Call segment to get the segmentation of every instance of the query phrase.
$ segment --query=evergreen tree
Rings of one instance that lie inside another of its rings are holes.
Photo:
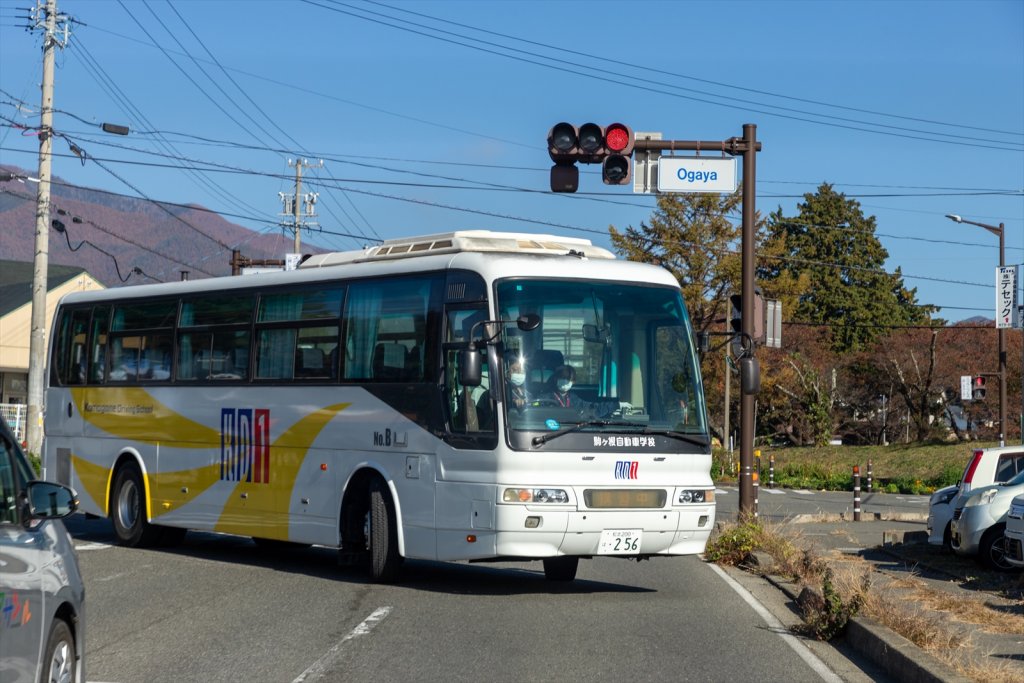
[[[836,352],[863,350],[886,332],[885,326],[927,323],[935,307],[916,305],[916,289],[905,288],[899,268],[893,275],[883,271],[888,253],[875,235],[875,219],[862,213],[859,202],[847,198],[825,182],[814,194],[806,193],[795,217],[785,217],[780,207],[769,216],[766,245],[773,255],[762,254],[758,264],[758,276],[761,283],[785,279],[792,282],[801,275],[809,276],[803,282],[806,286],[799,294],[792,319],[831,326],[831,344]]]
[[[629,225],[621,234],[613,225],[609,228],[612,245],[618,253],[629,260],[657,264],[669,270],[679,282],[696,332],[709,330],[716,319],[721,320],[729,315],[727,295],[733,290],[738,291],[741,265],[737,245],[740,228],[729,220],[728,216],[735,213],[742,200],[739,191],[731,195],[703,194],[658,194],[657,206],[648,223],[641,223],[639,229]]]

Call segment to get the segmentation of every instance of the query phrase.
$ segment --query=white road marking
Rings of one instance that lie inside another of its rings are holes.
[[[767,489],[762,487],[760,491],[762,493],[776,495],[785,495],[786,491],[779,489]]]
[[[99,543],[83,543],[85,544],[76,545],[75,548],[78,551],[97,550],[110,548],[113,547],[109,544]]]
[[[787,628],[743,587],[731,577],[722,569],[713,563],[709,563],[710,567],[759,614],[772,631],[778,634],[796,653],[813,670],[825,681],[829,683],[842,683],[842,679],[832,671],[803,643],[789,632]]]
[[[389,605],[377,609],[351,631],[318,660],[291,682],[294,683],[303,683],[317,680],[323,676],[331,664],[340,657],[344,645],[349,641],[355,638],[366,635],[388,615],[392,609]]]
[[[792,490],[793,493],[803,495],[815,495],[815,492],[807,490]]]

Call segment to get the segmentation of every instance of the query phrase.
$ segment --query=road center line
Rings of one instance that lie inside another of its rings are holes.
[[[294,683],[303,683],[316,680],[322,676],[333,662],[340,657],[343,647],[347,642],[355,638],[369,634],[393,609],[389,605],[377,609],[347,634],[336,644],[301,674],[291,682]]]
[[[789,632],[786,627],[740,584],[722,569],[713,563],[707,563],[711,568],[761,616],[770,629],[779,635],[796,653],[802,659],[825,681],[829,683],[842,683],[842,679],[832,671],[805,645],[797,638]]]

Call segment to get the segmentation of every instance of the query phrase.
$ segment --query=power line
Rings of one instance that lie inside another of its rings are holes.
[[[458,41],[404,26],[394,24],[333,6],[326,6],[312,0],[300,0],[307,4],[436,40],[542,67],[635,89],[683,99],[808,123],[896,137],[1003,151],[1019,151],[1013,146],[1024,145],[1019,143],[920,130],[867,122],[857,122],[864,125],[917,132],[927,135],[956,138],[960,140],[945,140],[844,124],[818,120],[739,105],[732,105],[683,94],[668,92],[641,84],[654,82],[659,86],[691,91],[691,89],[656,82],[641,77],[631,76],[568,61],[545,56],[506,46],[495,46],[501,49],[526,54],[541,60],[547,60],[576,67],[581,70],[574,69]],[[477,42],[483,42],[478,39],[357,8],[332,0],[324,0],[349,9],[385,17],[391,20]],[[595,75],[594,71],[607,73],[630,80],[617,80]],[[806,113],[807,115],[840,120],[850,120],[823,114]],[[783,106],[760,104],[769,107],[786,110]],[[981,144],[961,140],[974,140],[994,144]],[[715,95],[727,99],[738,99],[725,96]]]
[[[1024,136],[1024,131],[1007,131],[901,115],[847,106],[734,85],[664,70],[648,65],[641,65],[584,52],[574,50],[560,46],[556,46],[456,22],[371,0],[364,0],[366,3],[444,23],[540,47],[554,51],[576,55],[641,70],[650,73],[658,73],[683,79],[772,97],[854,112],[944,126],[1019,136]],[[336,0],[326,0],[332,3]]]

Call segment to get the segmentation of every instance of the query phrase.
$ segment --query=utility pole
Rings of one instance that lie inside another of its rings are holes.
[[[743,124],[743,137],[734,137],[721,141],[703,141],[636,139],[634,145],[634,151],[681,151],[720,150],[725,154],[743,157],[741,252],[741,307],[740,336],[743,340],[743,355],[740,360],[741,391],[740,414],[740,462],[739,485],[740,493],[739,518],[753,517],[756,512],[754,489],[754,463],[753,444],[755,428],[755,394],[759,388],[759,370],[754,353],[755,326],[754,322],[755,300],[755,253],[754,248],[756,205],[756,153],[761,151],[762,144],[756,140],[756,124]]]
[[[55,48],[65,46],[68,38],[67,17],[57,13],[56,0],[40,0],[33,12],[34,28],[43,30],[43,70],[41,88],[41,105],[39,134],[38,185],[34,247],[29,367],[27,430],[28,450],[42,456],[42,450],[46,354],[46,315],[48,252],[48,233],[50,226],[50,201],[51,183],[53,99]],[[63,39],[58,37],[58,20],[62,24]]]
[[[288,164],[296,168],[295,195],[278,194],[284,205],[284,211],[282,215],[292,215],[293,242],[293,253],[297,254],[301,253],[301,228],[311,223],[303,220],[315,218],[315,205],[318,198],[318,193],[308,193],[303,197],[301,189],[303,167],[323,166],[322,160],[317,164],[312,164],[304,159],[289,159]],[[298,200],[302,196],[302,203]]]

